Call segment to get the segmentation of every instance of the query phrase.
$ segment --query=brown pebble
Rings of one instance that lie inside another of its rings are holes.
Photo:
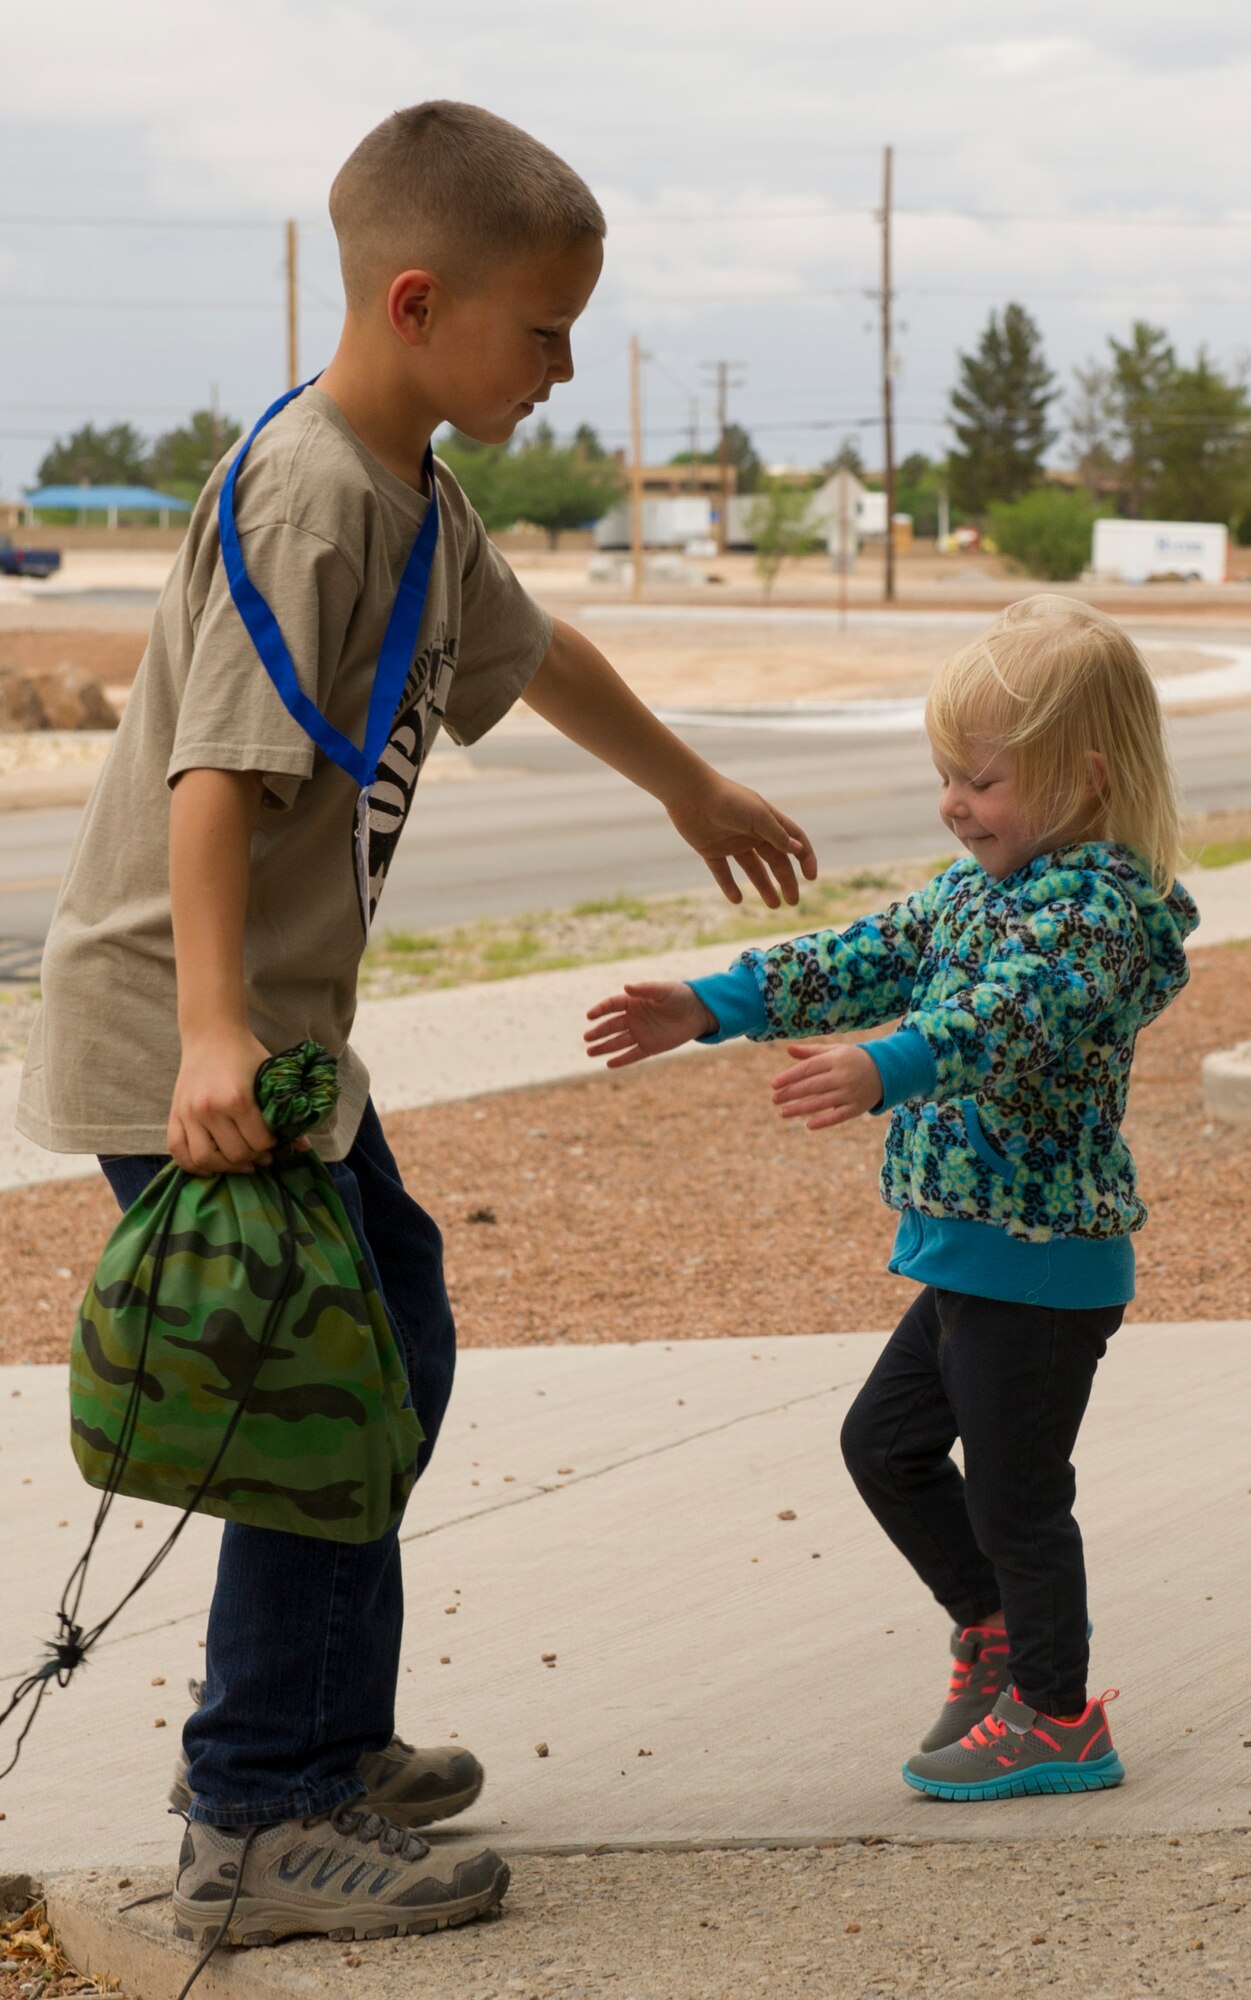
[[[549,1754],[549,1745],[544,1741],[535,1744],[535,1754],[541,1758],[547,1758]]]
[[[62,1519],[57,1522],[58,1528],[63,1528],[68,1526],[68,1520]]]
[[[558,1476],[570,1476],[575,1469],[571,1467],[563,1467],[557,1468]]]
[[[118,1879],[116,1885],[117,1889],[124,1889],[133,1885],[132,1878],[126,1877]]]
[[[1030,1939],[1031,1945],[1040,1945],[1046,1942],[1045,1934],[1033,1934]]]
[[[458,1611],[458,1606],[454,1604],[445,1607],[445,1615],[453,1615]]]
[[[444,1665],[451,1664],[451,1656],[440,1656],[440,1664]]]
[[[794,1509],[784,1509],[779,1512],[777,1518],[782,1521],[792,1521],[798,1518]]]
[[[159,1729],[167,1727],[166,1719],[162,1717],[154,1718],[154,1727]]]
[[[139,1519],[134,1522],[135,1529],[142,1529],[144,1524],[142,1519]]]
[[[503,1475],[503,1483],[515,1483],[515,1475]]]
[[[151,1678],[150,1685],[154,1687],[164,1686],[166,1684],[164,1675]]]
[[[653,1753],[650,1749],[640,1748],[637,1753],[638,1758],[651,1757]]]
[[[861,1928],[860,1923],[852,1922],[845,1926],[847,1934],[856,1934],[860,1932]]]
[[[344,1964],[348,1967],[359,1967],[362,1962],[361,1956],[357,1954],[353,1954],[344,1958]]]
[[[559,1656],[554,1652],[546,1652],[540,1655],[542,1661],[546,1664],[554,1664]]]
[[[32,1481],[31,1477],[27,1476],[20,1481],[24,1485],[30,1485]]]

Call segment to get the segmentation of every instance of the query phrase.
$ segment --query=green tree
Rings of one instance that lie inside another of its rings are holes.
[[[502,459],[499,470],[501,500],[506,500],[510,520],[524,520],[546,531],[551,549],[557,548],[561,531],[598,520],[622,497],[623,479],[615,463],[605,457],[589,458],[584,446],[560,447],[548,426],[542,425],[516,450]]]
[[[147,482],[147,445],[140,433],[130,424],[122,423],[99,429],[89,423],[53,445],[39,464],[36,477],[41,485],[74,484],[142,484]]]
[[[602,444],[594,427],[586,423],[581,423],[575,431],[572,442],[573,449],[581,454],[587,462],[600,462],[608,459],[609,454]]]
[[[1033,576],[1054,581],[1072,580],[1081,575],[1091,558],[1093,522],[1107,508],[1100,508],[1086,491],[1040,485],[1014,502],[992,504],[987,517],[988,533],[1001,553],[1013,564]]]
[[[1175,352],[1164,330],[1139,320],[1132,325],[1130,340],[1124,344],[1111,337],[1110,393],[1119,445],[1122,510],[1132,518],[1161,517],[1153,505],[1153,490],[1158,482],[1157,416],[1161,401],[1177,368]]]
[[[737,470],[736,490],[740,494],[751,494],[760,490],[765,477],[763,464],[746,429],[736,424],[728,424],[725,432],[727,462]],[[688,450],[673,454],[668,462],[673,466],[693,463],[714,464],[719,462],[720,454],[718,448],[694,453]]]
[[[916,452],[905,457],[896,472],[895,493],[895,511],[911,515],[915,534],[923,538],[936,538],[939,530],[939,500],[944,484],[950,481],[946,462],[930,460],[924,453]],[[949,506],[949,521],[952,526],[959,525],[964,518],[962,510]]]
[[[811,490],[766,478],[746,515],[747,531],[753,542],[755,566],[762,580],[766,597],[771,596],[779,570],[786,559],[800,557],[819,545],[819,537],[810,524]]]
[[[1079,448],[1079,462],[1087,479],[1106,486],[1115,481],[1121,511],[1133,518],[1235,520],[1251,501],[1251,409],[1245,377],[1224,375],[1201,348],[1191,366],[1181,365],[1164,329],[1135,321],[1127,341],[1109,340],[1110,361],[1076,371],[1079,395],[1070,409],[1070,432]]]
[[[1154,478],[1148,493],[1149,518],[1232,522],[1251,496],[1251,411],[1245,382],[1230,380],[1214,368],[1202,348],[1191,367],[1175,367],[1154,412]]]
[[[1048,426],[1048,409],[1059,390],[1044,357],[1040,331],[1025,307],[1010,302],[1001,314],[992,311],[975,354],[959,356],[960,376],[950,396],[957,447],[950,457],[951,494],[957,506],[978,514],[994,501],[1012,501],[1038,483],[1044,454],[1056,435]]]
[[[823,478],[828,478],[840,470],[847,469],[863,482],[866,476],[866,469],[861,452],[856,442],[850,437],[845,437],[835,454],[821,466],[821,474]]]
[[[188,422],[161,435],[152,445],[146,468],[147,479],[151,484],[180,498],[194,500],[199,494],[216,464],[242,434],[240,426],[232,419],[211,410],[202,409],[193,412]]]
[[[1074,369],[1074,392],[1064,410],[1070,439],[1074,448],[1076,467],[1084,484],[1093,491],[1119,477],[1119,408],[1112,371],[1093,360]]]
[[[437,444],[437,456],[447,465],[488,531],[510,527],[515,517],[511,497],[506,490],[507,446],[487,445],[451,428]]]

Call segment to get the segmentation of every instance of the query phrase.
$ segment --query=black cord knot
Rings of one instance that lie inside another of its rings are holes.
[[[75,1623],[64,1624],[60,1636],[49,1645],[50,1658],[43,1672],[45,1678],[55,1674],[63,1686],[74,1670],[87,1659],[87,1650],[83,1643],[83,1628]]]

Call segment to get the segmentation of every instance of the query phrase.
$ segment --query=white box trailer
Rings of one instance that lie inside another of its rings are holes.
[[[1217,584],[1227,579],[1228,533],[1225,524],[1102,519],[1094,523],[1092,567],[1096,577],[1131,583],[1142,583],[1155,578],[1175,576]]]

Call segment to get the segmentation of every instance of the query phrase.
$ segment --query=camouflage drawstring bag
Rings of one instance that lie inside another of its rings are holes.
[[[273,1166],[245,1174],[194,1177],[171,1163],[160,1172],[114,1230],[80,1310],[70,1354],[71,1430],[74,1455],[87,1483],[115,1493],[308,1536],[355,1543],[377,1539],[398,1519],[412,1485],[421,1433],[390,1323],[333,1180],[315,1153],[293,1149],[290,1142],[323,1120],[338,1095],[336,1064],[316,1044],[306,1043],[263,1064],[257,1075],[257,1101],[277,1143]]]

